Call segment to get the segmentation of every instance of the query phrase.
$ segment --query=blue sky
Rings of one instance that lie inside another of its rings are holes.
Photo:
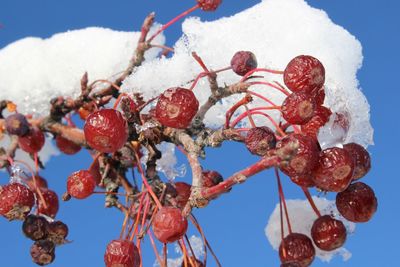
[[[355,234],[349,237],[346,246],[354,255],[350,260],[344,264],[339,257],[328,264],[316,260],[313,266],[394,266],[397,262],[399,232],[397,224],[400,217],[398,211],[399,192],[398,170],[400,145],[397,139],[400,131],[398,106],[399,96],[398,71],[400,36],[398,12],[400,5],[396,0],[377,1],[341,0],[314,0],[308,2],[315,7],[324,9],[335,23],[341,25],[360,40],[363,46],[364,59],[363,66],[358,75],[361,87],[371,106],[372,125],[375,129],[375,145],[369,148],[373,161],[373,168],[364,181],[374,188],[379,202],[378,212],[370,223],[358,225]],[[151,11],[157,11],[157,21],[166,22],[175,14],[193,5],[194,1],[162,0],[143,1],[135,0],[106,1],[102,0],[36,1],[0,0],[0,48],[18,39],[29,36],[48,37],[55,33],[90,26],[101,26],[126,31],[139,29],[144,16]],[[207,208],[195,212],[216,252],[224,266],[278,266],[278,255],[271,248],[264,235],[264,227],[277,199],[277,193],[272,172],[259,175],[214,202]],[[95,196],[86,201],[72,201],[62,205],[58,218],[70,225],[72,244],[58,248],[56,261],[52,266],[58,267],[73,266],[103,266],[103,254],[106,243],[119,235],[122,218],[116,211],[103,208],[102,196]],[[23,237],[18,222],[9,223],[0,217],[0,266],[18,267],[33,266],[29,254],[30,241]],[[255,161],[252,157],[243,158],[244,148],[228,143],[220,150],[209,150],[205,168],[218,170],[225,176]],[[49,180],[50,185],[61,195],[65,189],[65,178],[72,172],[90,165],[89,155],[82,151],[78,157],[62,157],[53,159],[42,174]],[[209,20],[233,14],[259,2],[255,0],[224,0],[224,5],[215,13],[195,12],[203,19]],[[180,28],[178,24],[166,32],[170,45],[180,34]],[[296,188],[286,182],[285,188],[287,197],[302,197]],[[145,266],[151,266],[155,258],[148,246],[144,253]],[[5,183],[6,177],[1,173],[0,184]]]

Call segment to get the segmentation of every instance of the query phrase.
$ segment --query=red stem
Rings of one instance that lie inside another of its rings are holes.
[[[276,74],[283,74],[284,72],[282,71],[274,70],[263,68],[257,68],[252,70],[247,73],[242,77],[241,82],[245,81],[246,79],[254,73],[258,71],[262,72],[266,72]]]
[[[306,187],[302,187],[302,189],[304,193],[312,208],[318,217],[321,217],[321,214],[314,202],[311,195],[309,191]]]
[[[261,107],[250,109],[247,111],[238,116],[234,121],[234,122],[231,123],[230,128],[234,128],[238,123],[246,117],[248,116],[248,113],[251,113],[255,111],[262,110],[280,110],[280,106],[273,106],[271,107]]]
[[[289,234],[293,233],[292,232],[292,230],[289,216],[288,211],[284,194],[282,186],[280,177],[279,172],[277,167],[275,167],[275,172],[277,180],[278,185],[278,189],[281,200],[282,198],[285,214],[287,223]]]

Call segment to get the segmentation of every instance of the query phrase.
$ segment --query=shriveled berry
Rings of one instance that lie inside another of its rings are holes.
[[[60,221],[56,221],[49,223],[47,226],[48,235],[48,239],[57,245],[61,245],[67,243],[66,238],[68,235],[69,231],[68,226],[64,223]]]
[[[342,221],[335,219],[329,215],[324,215],[315,220],[312,227],[311,231],[311,235],[314,242],[317,247],[323,250],[327,251],[331,251],[338,248],[342,246],[346,240],[347,234],[346,229]]]
[[[157,104],[155,110],[155,116],[158,121],[163,125],[169,127],[182,129],[188,127],[194,117],[198,111],[199,103],[192,91],[184,88],[177,87],[168,89],[159,96]]]
[[[78,153],[81,149],[81,146],[80,146],[69,140],[59,135],[57,135],[56,140],[56,144],[60,151],[64,153],[64,154],[71,155]]]
[[[280,259],[282,263],[294,262],[298,263],[300,267],[305,267],[310,265],[314,259],[315,255],[315,249],[313,245],[311,240],[306,235],[299,233],[291,233],[284,238],[280,245],[279,249],[279,253]]]
[[[45,141],[45,137],[42,131],[35,127],[34,127],[30,129],[30,130],[26,135],[18,137],[18,141],[19,147],[23,150],[28,153],[35,153],[40,151],[44,145]]]
[[[11,135],[23,136],[27,134],[29,131],[29,124],[25,116],[19,113],[18,113],[10,115],[6,118],[5,123],[6,128],[7,132]]]
[[[191,260],[187,259],[187,265],[185,265],[185,261],[183,261],[181,267],[204,267],[204,266],[203,262],[202,262],[194,257],[192,256],[191,255],[190,259]]]
[[[284,71],[284,82],[289,89],[294,92],[302,91],[305,92],[310,92],[315,89],[322,87],[325,81],[325,71],[324,67],[321,62],[317,59],[311,56],[305,55],[300,55],[291,60]]]
[[[141,261],[139,252],[137,247],[133,243],[128,240],[118,239],[120,240],[114,240],[110,242],[107,246],[104,256],[104,260],[106,267],[139,267]]]
[[[317,187],[325,191],[340,192],[346,189],[349,185],[352,179],[353,174],[354,170],[354,164],[353,160],[350,155],[346,150],[340,148],[334,147],[321,151],[319,160],[317,165],[313,173],[314,175],[314,181]]]
[[[90,147],[100,152],[107,153],[111,153],[116,151],[122,147],[126,142],[128,138],[128,126],[126,121],[122,114],[118,111],[113,109],[102,109],[91,113],[87,118],[84,127],[84,132],[86,140]]]
[[[361,182],[357,182],[352,184],[344,191],[337,194],[336,199],[336,205],[338,210],[343,217],[350,221],[355,222],[366,222],[370,220],[376,211],[378,203],[374,192],[371,187]]]
[[[34,215],[31,214],[26,217],[23,223],[22,228],[23,232],[25,236],[35,241],[46,238],[48,234],[47,228],[49,224],[47,220],[43,217]]]
[[[249,130],[245,139],[245,144],[248,150],[253,154],[261,156],[264,156],[268,151],[276,146],[276,138],[274,133],[269,127],[263,126],[262,127],[258,127],[252,128]]]
[[[318,135],[319,129],[327,123],[332,113],[329,109],[323,106],[317,106],[314,112],[314,114],[312,118],[307,122],[305,124],[301,125],[301,130],[303,134],[313,137],[316,141]]]
[[[197,2],[200,8],[204,11],[215,11],[219,6],[222,2],[222,0],[197,0]]]
[[[324,104],[325,98],[325,89],[323,85],[322,87],[313,89],[310,94],[311,94],[314,99],[317,106],[322,106]]]
[[[162,207],[156,214],[153,220],[152,226],[155,236],[160,242],[165,243],[171,243],[176,241],[180,239],[186,232],[188,227],[188,223],[186,218],[182,214],[181,210],[179,208],[169,207]]]
[[[11,183],[13,184],[8,184],[0,188],[0,214],[9,220],[13,220],[17,219],[22,221],[31,210],[34,205],[34,195],[32,191],[27,187],[19,183]]]
[[[191,185],[188,184],[184,182],[176,182],[175,185],[176,192],[177,194],[175,198],[176,202],[178,208],[184,208],[190,196],[191,192]]]
[[[344,144],[343,149],[347,151],[353,159],[354,161],[355,166],[353,176],[353,180],[357,180],[365,176],[369,171],[371,167],[371,161],[370,156],[368,152],[365,148],[358,144],[354,143]]]
[[[298,185],[302,187],[314,187],[315,185],[315,184],[312,177],[312,173],[310,173],[301,175],[290,176],[291,181]]]
[[[52,218],[56,216],[59,209],[59,202],[57,194],[53,191],[49,189],[41,189],[41,193],[46,203],[46,205],[44,204],[42,200],[38,194],[36,194],[37,204],[39,214],[43,214]]]
[[[257,68],[257,61],[255,56],[252,52],[248,51],[239,51],[234,54],[234,55],[231,60],[230,64],[233,71],[237,74],[241,76],[243,76],[250,71]]]
[[[283,172],[289,176],[295,176],[307,174],[311,172],[314,168],[318,162],[319,154],[319,150],[316,142],[312,138],[305,135],[299,134],[290,134],[282,139],[278,142],[276,148],[281,150],[285,150],[289,151],[293,153],[288,160],[282,161],[280,168]]]
[[[302,92],[294,92],[287,97],[282,104],[281,111],[284,119],[291,124],[301,125],[306,123],[313,117],[316,106],[314,98],[310,94]]]
[[[35,242],[32,246],[30,250],[31,257],[33,262],[41,266],[47,265],[53,262],[55,258],[55,244],[52,242],[48,240],[40,240]]]
[[[67,180],[67,190],[68,194],[75,198],[80,199],[84,199],[90,196],[93,192],[96,186],[96,184],[95,180],[93,176],[89,171],[85,170],[81,170],[76,172],[75,172],[70,175]]]
[[[37,174],[32,178],[28,179],[26,182],[29,188],[33,191],[35,190],[35,183],[38,188],[48,188],[48,184],[46,179],[41,176]]]
[[[203,187],[212,187],[222,182],[223,180],[223,178],[221,174],[215,171],[207,170],[206,170],[202,172],[203,178]]]

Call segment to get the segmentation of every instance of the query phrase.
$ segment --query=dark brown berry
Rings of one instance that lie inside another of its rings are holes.
[[[269,127],[263,126],[262,127],[258,127],[252,128],[249,130],[245,139],[245,144],[249,151],[253,154],[261,156],[264,156],[270,149],[275,148],[276,144],[276,138],[274,133]]]
[[[1,215],[10,220],[23,220],[31,210],[34,205],[34,195],[32,191],[27,187],[19,183],[11,183],[13,184],[8,184],[0,188],[0,215]]]
[[[81,149],[81,146],[76,144],[73,142],[59,135],[56,138],[56,144],[60,151],[64,153],[64,154],[71,155],[78,153]]]
[[[30,214],[32,215],[27,216],[24,221],[22,227],[23,233],[24,233],[26,237],[30,238],[32,240],[36,241],[41,239],[45,239],[48,235],[47,228],[49,224],[47,220],[43,217],[34,215]]]
[[[46,204],[47,205],[44,204],[42,200],[38,194],[36,194],[37,204],[39,214],[43,214],[52,218],[55,218],[59,209],[59,202],[58,195],[53,191],[49,189],[41,189],[41,192],[43,197]]]
[[[55,258],[55,244],[52,242],[48,240],[40,240],[35,242],[32,246],[30,250],[31,257],[33,262],[41,266],[47,265],[53,262]]]
[[[139,267],[141,262],[140,255],[138,248],[133,243],[128,240],[124,240],[120,239],[118,240],[114,240],[110,242],[107,246],[104,256],[104,260],[106,267]]]
[[[35,153],[40,151],[44,145],[45,141],[45,137],[42,131],[35,127],[34,127],[30,129],[30,130],[26,135],[18,137],[18,141],[19,147],[23,150],[28,153]]]
[[[314,98],[310,94],[302,92],[295,92],[290,95],[286,98],[282,104],[281,111],[284,119],[291,124],[301,125],[306,123],[313,117],[316,106]]]
[[[340,247],[345,243],[347,235],[346,229],[342,221],[334,219],[329,215],[324,215],[315,220],[312,227],[311,231],[311,235],[314,242],[316,246],[322,250],[331,251]]]
[[[310,265],[314,259],[315,255],[315,249],[313,245],[311,240],[306,235],[299,233],[291,233],[284,238],[280,245],[279,249],[279,253],[280,259],[282,263],[292,262],[296,262],[302,267],[306,267]]]
[[[204,11],[215,11],[219,6],[222,2],[222,0],[197,0],[197,2],[200,8]]]
[[[371,161],[370,156],[368,152],[365,148],[358,144],[354,143],[344,144],[343,149],[347,151],[353,159],[354,161],[355,166],[353,176],[353,180],[357,180],[365,176],[369,171],[371,167]]]
[[[23,136],[27,134],[29,131],[29,124],[25,116],[19,113],[18,113],[10,115],[6,118],[5,123],[6,128],[7,132],[11,135]]]
[[[70,175],[67,180],[67,190],[68,194],[75,198],[80,199],[84,199],[90,196],[93,192],[96,186],[96,182],[90,171],[85,170],[81,170],[76,172],[75,172]]]
[[[191,255],[190,259],[191,260],[187,259],[187,265],[185,265],[185,261],[182,262],[181,267],[204,267],[205,265],[199,260],[192,256]]]
[[[282,267],[301,267],[301,265],[299,263],[295,262],[285,262],[287,263],[283,263],[279,266]]]
[[[49,223],[47,226],[48,236],[49,234],[48,239],[57,245],[61,245],[67,243],[66,238],[68,235],[69,231],[68,226],[64,223],[60,221],[56,221]]]
[[[156,214],[153,220],[152,225],[155,237],[162,243],[171,243],[176,241],[180,239],[186,232],[188,227],[188,223],[186,218],[182,214],[181,210],[179,208],[169,207],[162,207]]]
[[[239,51],[234,54],[234,55],[231,60],[231,67],[233,71],[237,74],[241,76],[243,76],[250,71],[257,68],[257,61],[255,56],[252,52],[248,51]]]

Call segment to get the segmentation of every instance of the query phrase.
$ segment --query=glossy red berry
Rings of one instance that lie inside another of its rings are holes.
[[[100,165],[98,160],[96,159],[92,165],[90,167],[88,171],[91,173],[97,185],[100,185],[102,178],[102,176],[100,172]]]
[[[176,182],[175,185],[176,192],[177,194],[175,198],[176,203],[178,208],[184,208],[186,204],[187,203],[191,193],[191,185],[188,184],[184,182]]]
[[[25,236],[35,241],[46,238],[48,234],[47,228],[49,224],[47,220],[44,217],[38,216],[31,214],[26,217],[23,223],[22,228],[23,232]]]
[[[325,98],[325,89],[323,85],[322,87],[313,89],[310,93],[314,99],[317,106],[322,106],[324,104]]]
[[[30,130],[26,135],[18,137],[18,141],[19,147],[23,150],[28,153],[35,153],[40,151],[44,145],[45,141],[45,137],[42,131],[35,127],[34,127],[30,129]]]
[[[181,267],[204,267],[205,265],[199,260],[192,256],[191,255],[190,259],[191,260],[187,259],[187,264],[186,266],[184,260],[181,265]]]
[[[85,170],[82,170],[75,172],[70,175],[67,180],[67,191],[69,195],[75,198],[80,199],[84,199],[88,197],[93,194],[96,184],[95,180],[93,176],[89,171]]]
[[[222,0],[197,0],[197,2],[200,8],[204,11],[215,11],[219,6],[222,2]]]
[[[291,124],[295,124],[300,125],[304,124],[310,120],[313,117],[316,106],[314,98],[310,94],[302,92],[296,92],[291,94],[286,98],[282,104],[281,109],[282,115],[285,120]]]
[[[40,240],[35,242],[32,246],[30,250],[31,258],[32,256],[32,261],[38,265],[42,266],[47,265],[53,262],[55,258],[55,244],[52,242],[48,240]]]
[[[81,150],[81,146],[80,146],[69,140],[59,135],[57,135],[56,140],[56,144],[59,150],[65,154],[70,155],[76,154],[77,153]]]
[[[17,219],[19,220],[23,220],[31,210],[34,205],[34,195],[32,191],[27,187],[19,183],[11,183],[13,184],[8,184],[0,188],[0,214],[9,220],[13,220]]]
[[[332,113],[329,109],[323,106],[317,106],[314,112],[314,114],[312,118],[307,122],[305,124],[301,125],[301,132],[306,135],[313,137],[316,141],[318,135],[319,129],[327,123]]]
[[[138,248],[133,243],[128,240],[124,240],[120,239],[118,240],[114,240],[110,242],[107,246],[104,256],[104,260],[106,267],[139,267],[141,261],[139,252]]]
[[[192,91],[188,89],[178,87],[168,89],[163,93],[159,96],[157,104],[155,110],[155,116],[158,121],[163,125],[169,127],[182,129],[187,128],[198,111],[199,103]]]
[[[241,76],[243,76],[250,71],[257,68],[257,61],[255,56],[252,52],[248,51],[239,51],[234,54],[234,55],[231,60],[230,64],[233,71],[237,74]]]
[[[353,180],[357,180],[365,176],[369,171],[371,167],[371,161],[370,156],[368,152],[365,148],[358,144],[354,143],[344,144],[343,149],[347,151],[353,159],[354,161],[355,166],[353,176]]]
[[[345,149],[334,147],[323,150],[320,154],[320,157],[317,165],[313,173],[314,175],[314,181],[317,187],[325,191],[340,192],[346,189],[349,185],[352,179],[353,174],[354,170],[354,163],[352,158],[349,153]]]
[[[221,174],[215,171],[206,170],[202,172],[203,176],[203,187],[208,187],[206,188],[212,187],[222,182],[223,180],[223,178]]]
[[[342,221],[334,219],[329,215],[324,215],[315,220],[312,227],[311,231],[311,235],[315,245],[322,250],[331,251],[340,247],[345,243],[347,235],[346,229]]]
[[[37,174],[33,177],[35,178],[29,178],[26,182],[26,183],[31,190],[34,191],[35,191],[36,187],[35,188],[35,183],[38,188],[48,188],[48,184],[46,179],[41,176]]]
[[[315,255],[315,249],[313,245],[311,240],[306,235],[299,233],[291,233],[284,238],[280,245],[279,249],[279,253],[280,259],[282,263],[292,262],[296,262],[302,267],[306,267],[310,265],[314,259]]]
[[[314,139],[305,135],[299,134],[290,134],[282,139],[277,143],[276,148],[282,150],[286,150],[294,154],[291,155],[289,160],[282,161],[280,165],[280,169],[289,176],[295,176],[307,174],[311,172],[314,168],[318,162],[319,154],[319,150],[317,144]]]
[[[302,187],[314,187],[315,185],[314,181],[313,180],[312,173],[310,173],[306,174],[293,176],[290,176],[291,181],[298,185]]]
[[[264,156],[270,149],[275,148],[276,144],[276,138],[274,133],[269,127],[263,126],[262,127],[258,127],[252,128],[249,130],[245,139],[245,144],[248,150],[253,154],[261,156]]]
[[[29,124],[25,116],[19,113],[18,113],[10,115],[6,118],[5,123],[6,129],[9,134],[12,135],[22,136],[27,134],[29,131]]]
[[[57,194],[53,191],[49,189],[40,189],[45,202],[46,202],[46,205],[43,203],[41,198],[36,194],[37,204],[39,214],[43,214],[52,218],[56,216],[59,209],[59,200]]]
[[[128,126],[126,121],[122,114],[118,111],[113,109],[102,109],[91,113],[87,118],[84,127],[84,132],[86,140],[90,147],[100,152],[107,153],[111,153],[116,151],[122,147],[126,142],[128,138]]]
[[[350,221],[355,222],[366,222],[370,220],[376,211],[378,203],[374,192],[371,187],[361,182],[357,182],[352,184],[344,191],[337,194],[336,199],[336,205],[338,210],[343,217]]]
[[[188,223],[186,218],[182,214],[181,210],[179,208],[169,207],[162,207],[156,214],[153,220],[152,225],[155,237],[162,243],[171,243],[176,241],[180,239],[186,232],[188,227]]]

